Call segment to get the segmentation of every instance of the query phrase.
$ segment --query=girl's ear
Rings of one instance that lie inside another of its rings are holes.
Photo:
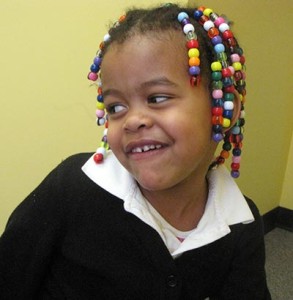
[[[240,115],[241,107],[241,101],[239,93],[235,90],[233,93],[235,97],[234,98],[234,102],[233,100],[234,105],[233,112],[233,116],[231,120],[230,126],[229,127],[224,129],[224,133],[225,132],[232,128],[237,121]]]

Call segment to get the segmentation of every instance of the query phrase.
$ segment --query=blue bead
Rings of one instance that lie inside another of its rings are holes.
[[[218,125],[213,125],[212,128],[213,132],[216,133],[221,133],[222,131],[222,125],[216,124]]]
[[[223,115],[223,117],[231,120],[233,116],[233,110],[224,110]]]
[[[234,83],[233,82],[232,78],[228,77],[226,77],[222,80],[224,87],[230,86]]]
[[[223,104],[223,99],[219,98],[217,99],[213,99],[213,103],[212,101],[213,107],[223,107],[224,103]]]
[[[215,45],[214,48],[215,52],[217,53],[221,53],[225,51],[225,48],[223,44],[221,43],[219,43]]]
[[[184,12],[181,12],[179,13],[177,18],[180,23],[185,19],[188,19],[189,18],[188,14]]]
[[[103,96],[101,94],[97,96],[97,101],[99,102],[103,102]]]
[[[241,149],[237,148],[234,148],[232,151],[233,155],[236,156],[240,156],[241,154]]]
[[[203,15],[203,12],[198,10],[197,9],[194,13],[194,18],[197,20],[199,20],[202,15]]]
[[[95,73],[97,73],[99,70],[100,69],[99,66],[95,65],[97,64],[92,64],[90,68],[91,71]]]
[[[231,133],[236,135],[237,134],[241,133],[240,132],[240,127],[239,126],[235,126],[231,129]]]

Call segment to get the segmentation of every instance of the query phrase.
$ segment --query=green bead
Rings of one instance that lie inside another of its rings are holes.
[[[222,73],[220,72],[212,72],[212,80],[216,81],[221,80],[222,76]]]
[[[224,98],[225,101],[233,101],[235,97],[233,93],[225,93]]]
[[[221,80],[217,80],[219,81],[213,81],[212,84],[212,89],[220,89],[220,91],[223,87],[223,84]]]

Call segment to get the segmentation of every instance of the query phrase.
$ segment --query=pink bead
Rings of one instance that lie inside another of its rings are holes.
[[[232,75],[234,75],[235,71],[235,69],[231,66],[229,66],[228,69],[230,69]]]
[[[214,24],[218,27],[223,23],[225,23],[225,19],[221,17],[219,17],[215,20]]]
[[[230,56],[232,63],[236,62],[240,62],[240,56],[237,54],[233,54]]]
[[[212,93],[213,98],[215,99],[219,99],[223,97],[223,91],[221,90],[214,90]]]
[[[97,109],[96,112],[96,116],[99,118],[103,118],[105,114],[104,110]]]
[[[98,75],[96,73],[92,72],[91,71],[88,75],[88,79],[94,81],[96,81],[98,79]]]
[[[241,156],[233,156],[232,159],[233,163],[235,163],[239,164],[241,161]]]

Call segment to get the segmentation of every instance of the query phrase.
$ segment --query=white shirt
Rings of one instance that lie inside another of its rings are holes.
[[[181,232],[167,223],[143,196],[135,180],[132,176],[120,163],[112,152],[109,150],[107,156],[101,164],[96,164],[92,156],[82,168],[83,172],[92,180],[101,187],[110,193],[124,201],[124,209],[131,213],[156,230],[163,240],[171,255],[175,258],[186,251],[204,246],[217,240],[230,233],[229,225],[240,223],[249,223],[255,220],[246,201],[235,182],[223,164],[216,169],[208,171],[207,177],[209,185],[208,197],[204,213],[196,228],[187,232]],[[183,238],[182,242],[177,238]]]

